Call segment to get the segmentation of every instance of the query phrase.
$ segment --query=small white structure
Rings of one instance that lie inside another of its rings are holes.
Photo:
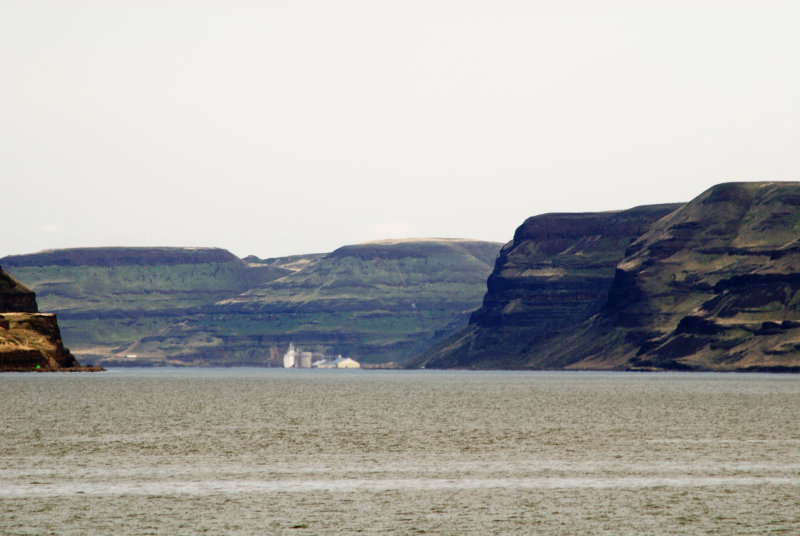
[[[322,360],[314,362],[312,366],[316,368],[329,369],[345,369],[360,368],[360,363],[350,358],[343,358],[340,354],[336,359],[330,360]]]
[[[291,341],[289,347],[283,358],[283,362],[284,368],[294,368],[297,363],[297,350]]]

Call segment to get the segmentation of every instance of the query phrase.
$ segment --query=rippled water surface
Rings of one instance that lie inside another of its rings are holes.
[[[0,534],[476,534],[800,534],[800,377],[791,375],[348,371],[251,369],[115,370],[100,374],[0,374]]]

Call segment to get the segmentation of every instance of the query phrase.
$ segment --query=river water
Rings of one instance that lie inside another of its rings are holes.
[[[279,370],[275,369],[122,369],[92,374],[0,374],[0,535],[158,534],[403,534],[540,534],[545,535],[800,534],[800,376],[747,374]]]

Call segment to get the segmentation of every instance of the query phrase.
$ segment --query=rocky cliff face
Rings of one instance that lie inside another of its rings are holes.
[[[533,217],[519,229],[514,241],[505,247],[490,278],[484,306],[474,314],[468,329],[409,363],[415,365],[491,368],[764,371],[800,371],[800,183],[732,183],[717,185],[685,205],[649,208],[651,219],[629,220],[633,225],[619,225],[611,220],[627,213],[574,216],[562,215],[558,226],[552,216]],[[565,228],[571,220],[583,222],[574,229],[606,229],[595,233],[555,233],[547,229]]]
[[[627,256],[618,266],[607,304],[597,318],[570,337],[569,342],[554,350],[563,356],[570,354],[573,368],[625,368],[698,370],[800,370],[800,204],[800,183],[732,183],[715,186],[657,223],[630,246]]]
[[[38,309],[34,293],[17,280],[5,272],[0,267],[0,311],[8,311],[34,313],[38,312]]]
[[[55,315],[36,313],[0,313],[0,371],[44,371],[77,370],[81,368],[77,361],[63,344]]]
[[[472,314],[468,328],[412,361],[412,366],[445,367],[519,367],[547,341],[597,313],[605,303],[617,263],[623,258],[626,247],[655,221],[676,209],[680,205],[656,205],[615,212],[575,214],[547,214],[530,218],[517,229],[513,240],[502,248],[488,281],[483,306]]]
[[[0,371],[32,371],[87,370],[82,368],[62,342],[60,332],[55,315],[38,313],[34,293],[0,269],[0,325]]]

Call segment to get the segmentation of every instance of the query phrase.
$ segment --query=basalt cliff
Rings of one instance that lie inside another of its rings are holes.
[[[558,266],[559,256],[573,259],[576,269],[585,269],[582,239],[567,240],[547,258],[546,249],[555,235],[545,230],[548,217],[533,218],[521,227],[514,241],[504,248],[489,282],[483,308],[474,314],[467,329],[411,361],[410,366],[485,368],[756,371],[800,371],[800,183],[722,183],[646,225],[619,242],[630,241],[608,279],[605,296],[564,292],[564,282],[573,272]],[[566,315],[561,312],[572,300],[582,303],[586,308],[568,307],[574,314]],[[525,257],[515,252],[521,249],[543,252],[539,257]],[[531,303],[552,302],[553,306],[525,307],[525,300]],[[603,240],[607,233],[599,228],[591,240]]]
[[[618,265],[606,305],[599,315],[553,349],[555,358],[563,359],[570,368],[607,368],[748,371],[800,371],[800,183],[762,183],[722,184],[712,188],[655,224],[630,246],[625,259]]]
[[[0,268],[0,371],[58,371],[97,370],[93,368],[81,367],[69,350],[63,345],[55,314],[39,313],[34,293]]]
[[[646,206],[604,213],[546,214],[529,218],[502,249],[498,243],[441,239],[399,240],[345,246],[332,252],[269,259],[241,258],[217,248],[98,248],[49,251],[0,259],[7,270],[35,291],[44,308],[58,313],[65,340],[82,361],[111,365],[247,365],[278,366],[289,342],[315,352],[349,355],[365,363],[403,362],[408,367],[449,368],[758,371],[800,371],[800,183],[720,183],[688,203]],[[33,294],[18,281],[6,276],[0,294],[0,330],[0,345],[9,357],[50,369],[78,366],[63,347],[54,317],[38,314]],[[43,356],[44,339],[55,349],[34,364],[32,349]]]
[[[640,206],[629,210],[597,213],[568,213],[548,214],[531,217],[516,230],[513,240],[502,248],[488,281],[482,307],[471,315],[468,327],[408,362],[407,366],[424,366],[436,368],[521,368],[546,342],[563,334],[600,311],[605,304],[614,276],[615,268],[624,256],[626,248],[654,222],[676,209],[681,205]]]

